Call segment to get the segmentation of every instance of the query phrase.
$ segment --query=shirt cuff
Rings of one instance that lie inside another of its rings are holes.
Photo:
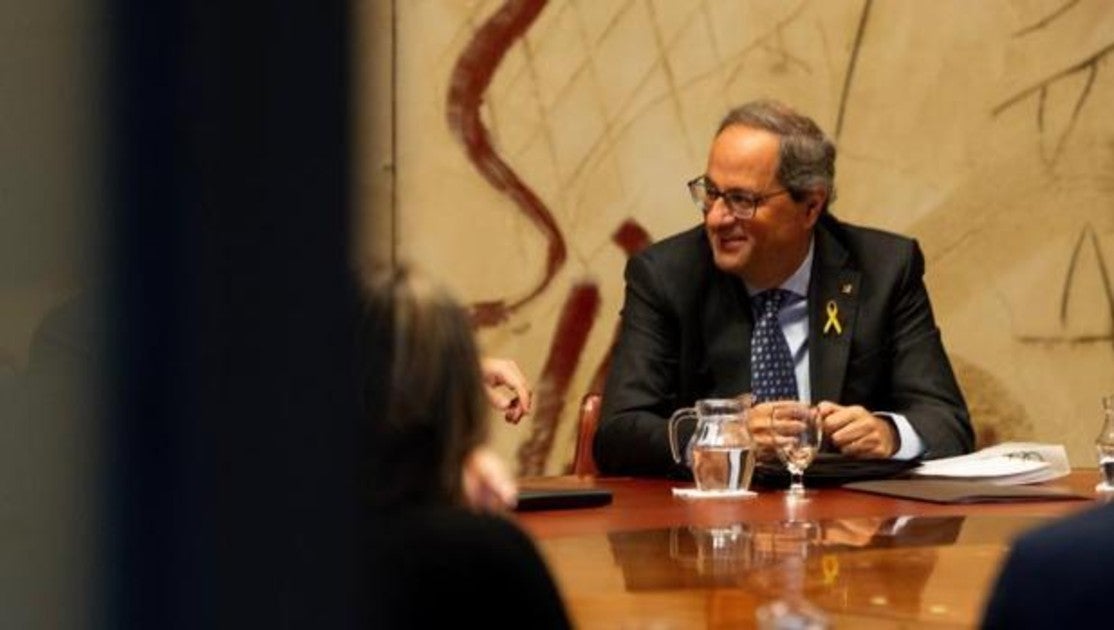
[[[888,418],[896,428],[900,442],[900,447],[891,457],[891,459],[904,460],[914,459],[924,453],[924,443],[904,415],[888,412],[875,412],[875,415]]]

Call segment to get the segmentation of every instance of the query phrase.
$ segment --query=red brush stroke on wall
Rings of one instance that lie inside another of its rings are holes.
[[[495,151],[480,114],[484,96],[496,71],[507,52],[525,33],[546,5],[546,0],[508,0],[479,28],[458,59],[452,73],[446,111],[449,128],[464,146],[469,159],[488,183],[511,199],[517,209],[540,231],[547,241],[546,267],[541,281],[523,297],[509,303],[503,299],[476,302],[471,305],[472,322],[477,328],[501,324],[512,313],[542,294],[568,258],[565,241],[552,214],[542,201]],[[552,450],[556,428],[568,394],[568,389],[598,314],[600,295],[596,283],[582,282],[574,286],[566,300],[538,384],[538,404],[529,436],[518,448],[519,475],[541,475]],[[613,233],[613,241],[630,256],[650,244],[649,233],[629,218]],[[601,391],[615,341],[614,332],[611,343],[591,382],[591,391]]]
[[[564,306],[546,362],[539,380],[539,404],[532,426],[531,436],[520,445],[518,452],[519,475],[541,475],[552,452],[555,432],[568,395],[569,385],[583,352],[590,332],[597,318],[600,301],[599,290],[595,283],[583,282],[574,287]],[[647,247],[651,241],[650,235],[635,220],[627,219],[613,234],[612,239],[629,257]],[[616,327],[604,358],[596,370],[589,386],[589,392],[601,392],[617,335]]]
[[[567,258],[566,245],[553,216],[541,200],[493,149],[487,130],[481,119],[480,111],[486,91],[497,68],[508,50],[527,30],[546,5],[546,0],[509,0],[479,28],[457,61],[451,76],[451,83],[447,101],[447,115],[449,127],[462,143],[470,160],[491,185],[511,198],[520,212],[540,230],[548,243],[545,272],[540,282],[525,296],[509,304],[503,299],[472,304],[472,322],[477,327],[491,326],[501,323],[512,313],[540,295],[551,282]]]
[[[651,244],[651,238],[648,232],[633,219],[626,219],[612,235],[612,240],[627,254],[628,258],[643,250]],[[607,350],[590,382],[588,391],[592,393],[602,393],[618,334],[618,323]]]
[[[550,349],[538,383],[538,404],[531,427],[531,434],[518,448],[519,475],[540,475],[544,473],[544,466],[552,451],[555,431],[567,397],[569,386],[598,313],[600,302],[599,288],[593,283],[582,282],[574,286],[564,304]]]

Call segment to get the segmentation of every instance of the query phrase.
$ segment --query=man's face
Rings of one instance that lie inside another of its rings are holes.
[[[764,198],[751,218],[739,219],[730,211],[722,198],[717,199],[705,215],[704,224],[717,267],[724,271],[738,276],[758,290],[778,286],[794,272],[807,254],[811,231],[820,213],[824,198],[823,192],[815,191],[798,203],[789,194],[780,194]],[[765,195],[785,189],[776,178],[780,138],[772,133],[739,125],[732,125],[723,130],[713,141],[705,175],[717,189],[724,192],[735,190],[751,195]]]

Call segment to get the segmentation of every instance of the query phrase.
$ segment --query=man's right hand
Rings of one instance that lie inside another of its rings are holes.
[[[754,445],[757,461],[772,461],[777,459],[775,436],[772,427],[772,413],[775,403],[767,402],[752,406],[747,411],[747,425]]]

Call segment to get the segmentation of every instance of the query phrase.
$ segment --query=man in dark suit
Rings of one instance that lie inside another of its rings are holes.
[[[1110,545],[1110,535],[1114,528],[1114,504],[1109,504],[1060,519],[1022,535],[1013,545],[997,579],[987,604],[981,626],[986,629],[1049,628],[1072,628],[1104,626],[1110,600],[1109,571],[1114,564],[1114,545]]]
[[[812,120],[775,101],[756,101],[732,110],[722,121],[711,148],[705,174],[689,182],[690,193],[703,214],[704,224],[661,241],[629,260],[625,271],[626,289],[619,336],[607,378],[600,424],[594,442],[596,461],[604,474],[653,474],[688,473],[673,462],[668,443],[667,420],[672,412],[701,398],[730,397],[753,391],[759,403],[750,415],[751,431],[760,443],[769,444],[769,401],[791,398],[817,402],[828,448],[859,458],[934,458],[970,452],[974,438],[966,406],[941,341],[923,279],[924,258],[914,239],[842,223],[827,211],[833,197],[835,147]],[[761,317],[775,323],[762,325],[757,301],[776,293],[779,305]],[[773,377],[765,373],[771,354],[776,355]]]

